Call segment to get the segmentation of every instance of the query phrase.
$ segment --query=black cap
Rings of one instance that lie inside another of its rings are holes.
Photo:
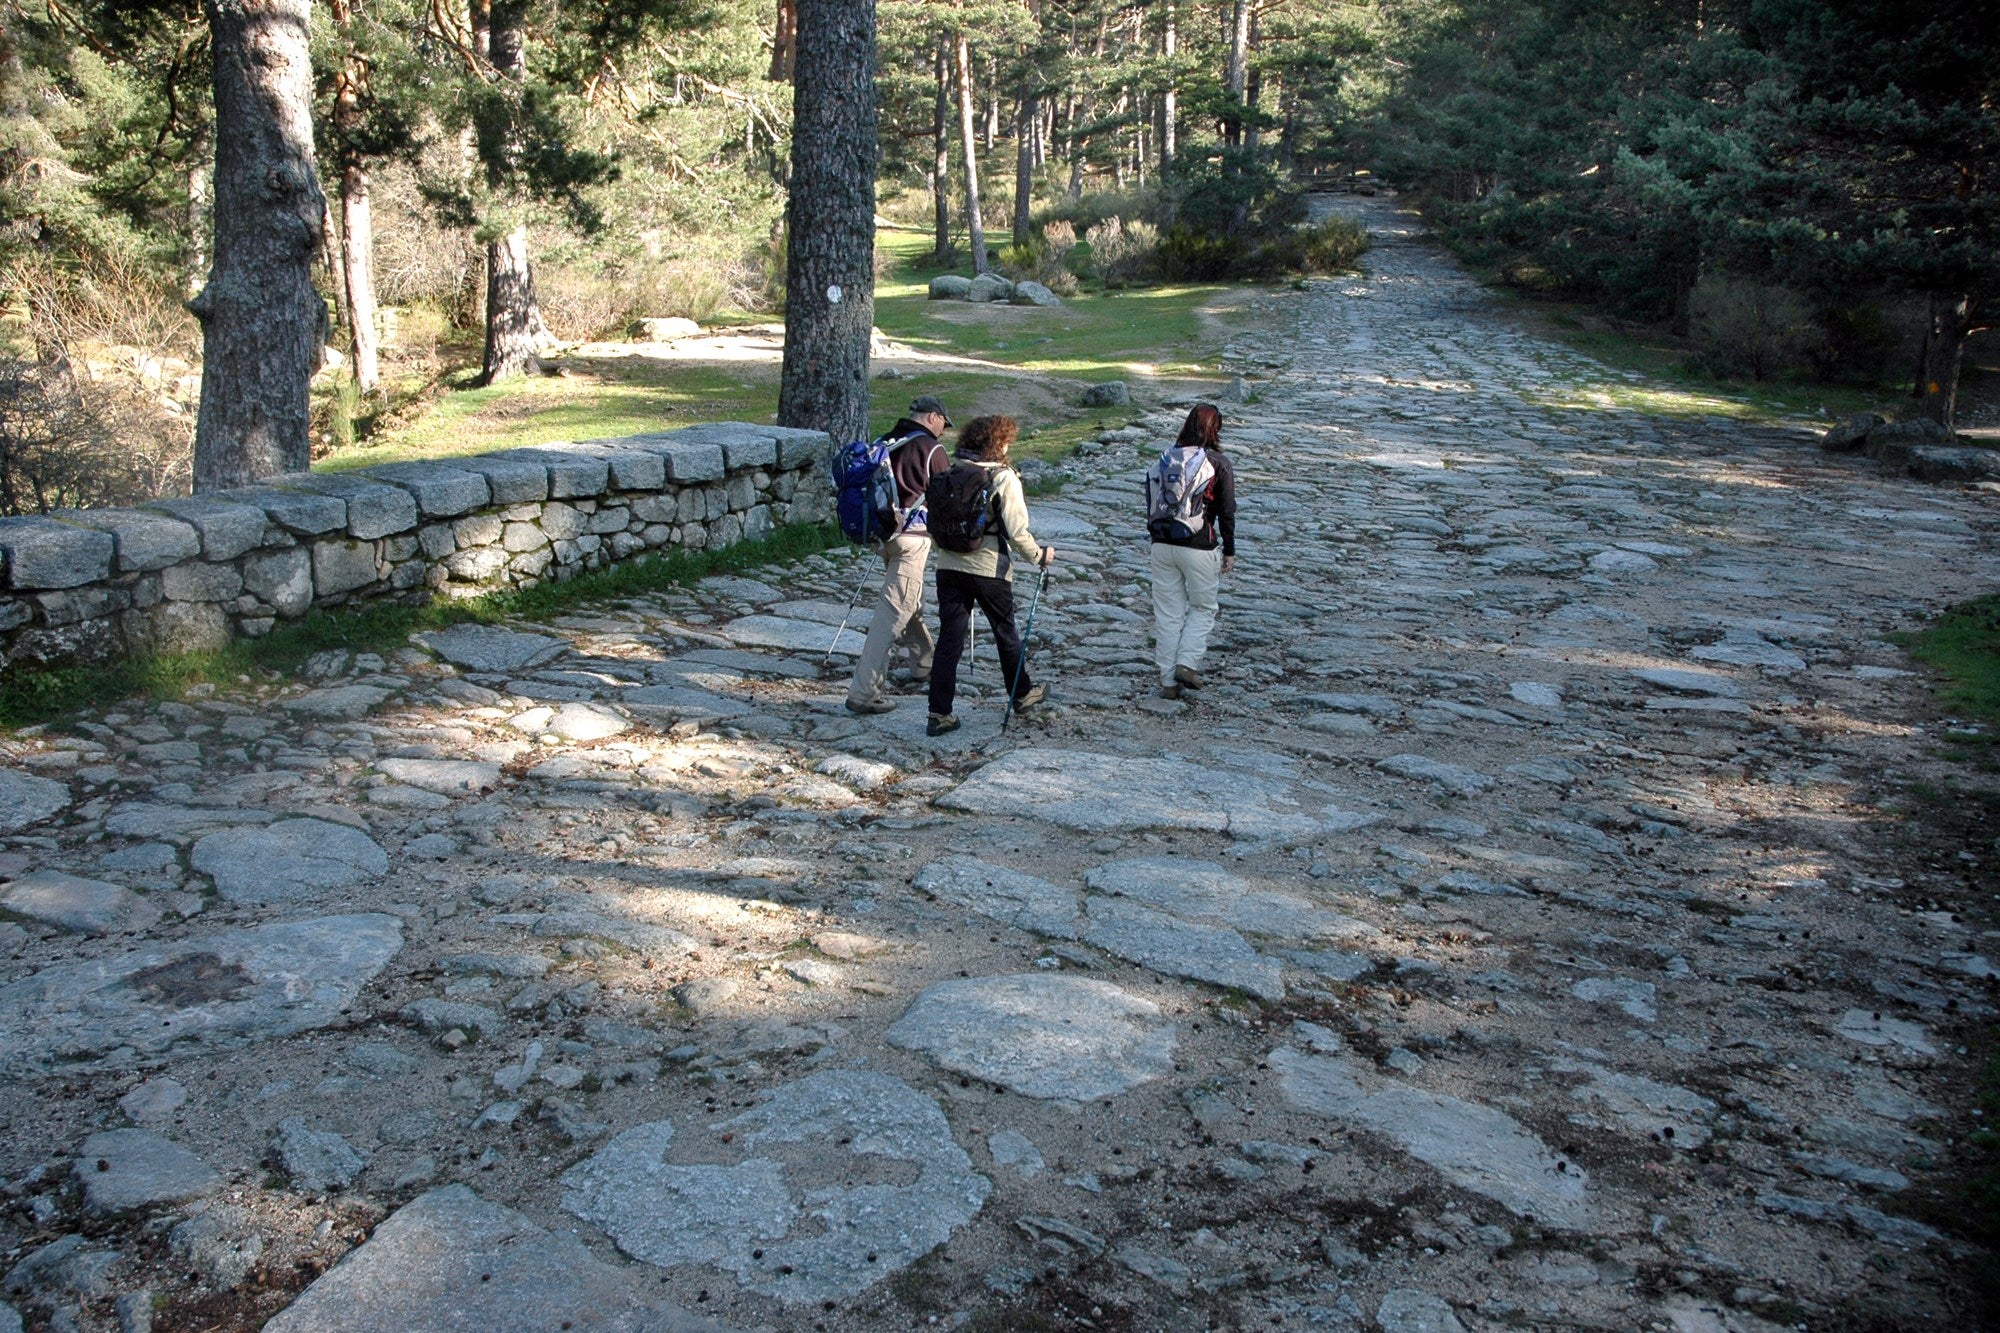
[[[913,416],[928,413],[935,413],[944,418],[945,427],[951,427],[953,424],[941,400],[933,395],[920,395],[911,401],[908,411]]]

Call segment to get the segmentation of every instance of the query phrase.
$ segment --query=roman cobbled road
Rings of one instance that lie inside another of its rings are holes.
[[[1155,697],[1138,477],[1188,403],[1151,404],[1080,457],[1060,495],[1031,499],[1037,537],[1060,548],[1031,643],[1052,700],[998,734],[1000,687],[983,626],[953,735],[928,741],[921,694],[871,719],[842,708],[852,626],[820,665],[866,555],[845,551],[532,623],[450,628],[382,657],[328,654],[300,686],[101,711],[10,741],[0,795],[11,924],[0,925],[0,1143],[8,1297],[34,1327],[333,1330],[772,1329],[1965,1329],[1971,1251],[1942,1231],[1952,1142],[1971,1132],[1969,1032],[1991,1019],[1984,931],[1916,896],[1925,877],[1886,806],[1939,740],[1931,696],[1888,634],[1996,583],[1994,495],[1885,477],[1864,459],[1824,457],[1807,431],[1621,409],[1631,380],[1527,331],[1384,199],[1343,199],[1377,234],[1361,274],[1252,295],[1227,347],[1254,394],[1221,404],[1240,488],[1239,553],[1200,690]]]

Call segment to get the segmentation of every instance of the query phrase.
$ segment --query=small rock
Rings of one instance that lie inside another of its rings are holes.
[[[1408,1288],[1397,1288],[1386,1293],[1377,1309],[1376,1319],[1383,1333],[1465,1333],[1464,1327],[1448,1304],[1430,1293]]]
[[[1087,407],[1113,407],[1130,405],[1130,395],[1128,385],[1122,381],[1112,381],[1089,386],[1082,395],[1081,404]]]
[[[89,1247],[81,1234],[63,1235],[31,1252],[10,1271],[0,1286],[7,1294],[46,1302],[67,1294],[88,1299],[110,1294],[109,1272],[121,1259],[116,1251]]]
[[[230,1205],[217,1204],[208,1206],[174,1227],[169,1234],[169,1247],[172,1253],[201,1273],[210,1283],[225,1290],[237,1287],[247,1279],[263,1256],[265,1242],[247,1211]]]
[[[1046,1165],[1044,1157],[1027,1136],[1015,1130],[999,1130],[987,1136],[987,1146],[995,1167],[1014,1166],[1023,1179],[1031,1179],[1042,1171]]]
[[[99,1215],[147,1207],[155,1204],[184,1202],[210,1192],[221,1184],[220,1176],[196,1155],[157,1134],[140,1128],[97,1132],[84,1140],[72,1171],[84,1192],[86,1210]]]
[[[100,935],[143,930],[157,923],[164,915],[159,907],[118,885],[75,876],[47,868],[14,880],[0,896],[0,907],[25,918],[77,934]]]
[[[273,1142],[273,1152],[295,1188],[303,1192],[318,1193],[348,1187],[367,1165],[367,1159],[338,1134],[310,1129],[302,1117],[294,1116],[280,1121],[278,1138]]]
[[[711,1012],[728,1004],[735,997],[741,985],[736,979],[725,977],[704,977],[693,979],[674,988],[671,993],[675,999],[697,1015]]]
[[[160,1075],[146,1081],[120,1099],[119,1107],[129,1118],[141,1124],[163,1121],[188,1100],[187,1090],[180,1082],[168,1075]]]

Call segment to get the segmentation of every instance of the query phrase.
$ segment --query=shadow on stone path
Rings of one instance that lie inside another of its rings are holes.
[[[999,735],[997,666],[981,645],[956,736],[926,741],[920,697],[866,721],[840,707],[853,630],[833,641],[858,565],[847,553],[532,624],[428,634],[391,659],[325,657],[305,684],[94,715],[15,744],[1,779],[1,1040],[9,1300],[101,1329],[157,1291],[174,1326],[286,1328],[895,1329],[1038,1311],[1055,1327],[1728,1329],[1964,1326],[1963,1250],[1922,1219],[1956,1121],[1958,1027],[1989,1016],[1985,943],[1949,914],[1899,911],[1881,783],[1922,752],[1919,690],[1883,633],[1994,582],[1992,496],[1923,489],[1817,453],[1806,434],[1578,407],[1612,372],[1516,330],[1387,203],[1352,201],[1380,238],[1363,274],[1258,297],[1228,360],[1260,376],[1254,403],[1224,405],[1244,506],[1208,687],[1181,703],[1153,698],[1135,478],[1182,404],[1107,434],[1036,523],[1064,552],[1036,625],[1036,656],[1056,701]]]

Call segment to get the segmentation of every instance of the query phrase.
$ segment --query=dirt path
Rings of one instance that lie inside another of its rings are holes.
[[[279,1329],[1505,1329],[1969,1328],[1962,1248],[1934,1229],[1949,1142],[1965,1135],[1966,1025],[1989,1021],[1990,942],[1948,911],[1915,911],[1881,794],[1925,752],[1918,685],[1882,634],[1995,582],[1994,498],[1885,479],[1784,433],[1539,405],[1609,373],[1489,316],[1486,297],[1382,203],[1357,203],[1379,238],[1364,275],[1257,298],[1231,363],[1269,375],[1255,404],[1225,406],[1243,494],[1241,554],[1199,699],[1155,699],[1135,491],[1142,443],[1172,433],[1178,409],[1112,438],[1034,527],[1064,553],[1035,623],[1036,657],[1055,699],[1001,736],[992,659],[975,664],[958,734],[926,741],[922,698],[859,720],[820,661],[864,559],[837,556],[504,632],[453,630],[386,660],[327,659],[311,687],[94,717],[19,746],[0,804],[15,828],[6,873],[53,869],[132,891],[119,896],[55,880],[5,942],[0,1028],[10,1300],[110,1329],[120,1294],[166,1298],[154,1327]]]

